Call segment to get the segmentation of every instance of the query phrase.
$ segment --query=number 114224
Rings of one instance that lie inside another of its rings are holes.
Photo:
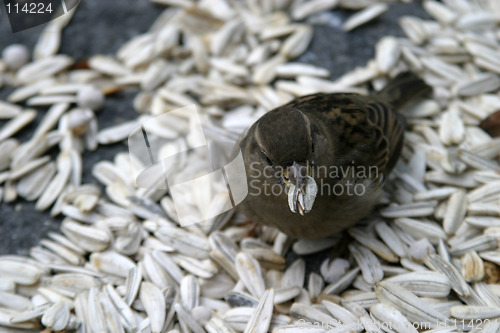
[[[42,3],[35,3],[31,2],[33,3],[27,3],[21,4],[17,3],[13,4],[9,3],[6,4],[8,14],[14,13],[15,14],[23,13],[30,14],[41,14],[52,13],[53,9],[52,8],[51,3],[46,4]]]

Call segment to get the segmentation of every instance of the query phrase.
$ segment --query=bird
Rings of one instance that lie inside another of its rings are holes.
[[[400,155],[404,140],[405,118],[397,111],[408,102],[420,96],[428,95],[432,90],[425,82],[412,72],[403,72],[390,81],[383,89],[368,96],[352,93],[320,93],[299,97],[286,104],[269,111],[257,120],[244,135],[239,145],[243,158],[249,194],[235,207],[250,220],[268,226],[274,227],[293,238],[316,239],[335,235],[352,226],[370,214],[379,200],[383,186]]]

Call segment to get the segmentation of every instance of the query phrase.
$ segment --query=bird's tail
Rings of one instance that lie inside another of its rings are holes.
[[[431,94],[432,88],[429,86],[421,79],[411,72],[404,72],[397,75],[389,84],[377,94],[386,100],[396,108],[399,108],[414,98]]]

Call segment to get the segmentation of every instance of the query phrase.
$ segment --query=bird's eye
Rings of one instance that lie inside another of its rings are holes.
[[[260,150],[261,153],[263,157],[267,164],[272,165],[272,161],[270,159],[264,151]]]

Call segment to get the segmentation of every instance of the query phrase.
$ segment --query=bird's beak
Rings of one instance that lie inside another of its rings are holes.
[[[310,166],[302,165],[294,162],[292,166],[288,167],[284,172],[283,178],[288,188],[288,202],[290,210],[295,213],[298,212],[302,215],[311,211],[317,194],[318,188],[316,181],[311,176],[312,171]]]

